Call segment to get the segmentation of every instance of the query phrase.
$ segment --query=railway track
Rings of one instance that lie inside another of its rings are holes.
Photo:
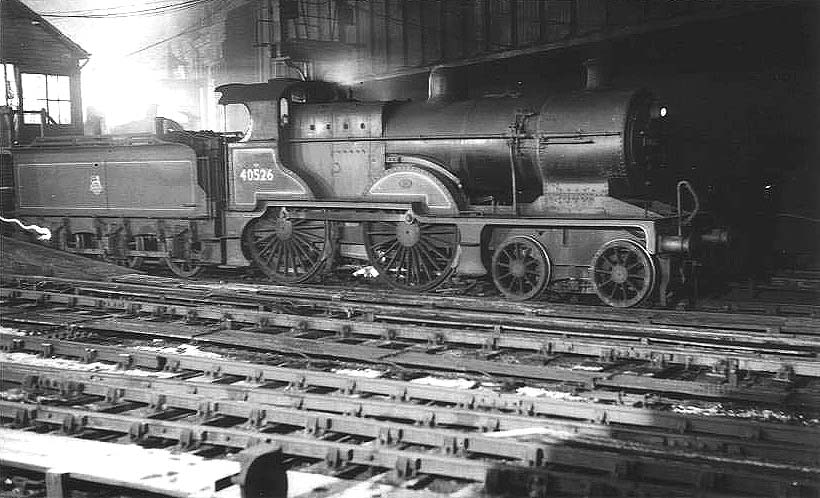
[[[409,309],[382,303],[356,304],[303,298],[241,295],[229,298],[199,290],[85,282],[76,287],[59,280],[57,287],[32,289],[1,287],[0,296],[9,300],[3,310],[3,323],[42,332],[70,336],[94,334],[97,341],[108,335],[124,334],[146,338],[165,338],[231,347],[262,349],[320,359],[328,358],[407,368],[461,372],[498,377],[567,383],[584,389],[651,392],[761,402],[782,403],[793,397],[799,405],[812,399],[815,380],[820,374],[816,358],[820,346],[805,319],[801,323],[806,334],[767,333],[756,327],[743,331],[739,324],[721,328],[643,324],[576,318],[572,319],[497,313],[480,315],[472,311]]]
[[[243,307],[274,306],[284,305],[345,313],[401,313],[418,317],[425,316],[431,324],[441,315],[447,320],[445,313],[451,313],[452,318],[480,327],[495,326],[498,321],[522,320],[521,316],[530,318],[542,324],[555,323],[562,326],[562,319],[595,322],[597,327],[627,327],[632,324],[645,328],[653,325],[674,327],[678,326],[703,329],[713,328],[801,336],[814,336],[820,334],[817,320],[809,317],[777,316],[763,316],[740,313],[727,313],[726,308],[718,312],[684,312],[664,310],[622,309],[572,305],[509,302],[490,299],[421,295],[409,296],[401,293],[304,286],[295,287],[214,283],[200,283],[140,275],[115,278],[115,282],[86,282],[54,278],[9,275],[2,279],[3,285],[10,288],[70,290],[74,292],[88,292],[103,296],[123,296],[136,299],[145,291],[155,295],[161,289],[168,289],[166,300],[179,304],[207,299],[209,303]]]
[[[603,305],[537,301],[515,302],[499,298],[494,289],[478,285],[476,281],[467,281],[451,287],[443,287],[432,293],[403,294],[375,283],[350,278],[351,270],[335,275],[322,285],[301,284],[297,287],[272,285],[270,280],[256,278],[246,275],[239,279],[235,273],[224,272],[202,278],[195,282],[154,275],[135,274],[116,276],[110,279],[115,282],[174,287],[205,288],[214,289],[221,285],[240,292],[244,289],[253,289],[262,294],[304,296],[328,299],[371,302],[375,300],[412,307],[427,306],[446,308],[498,311],[519,314],[539,313],[543,315],[564,316],[596,316],[624,321],[669,320],[674,321],[683,316],[693,316],[692,311],[699,312],[703,318],[718,319],[721,314],[748,315],[747,322],[752,323],[762,315],[766,315],[764,322],[781,323],[799,323],[800,318],[817,318],[820,314],[820,302],[797,302],[787,299],[779,301],[770,297],[766,300],[722,299],[711,298],[698,301],[695,309],[686,311],[636,308],[614,308]]]
[[[479,482],[492,488],[512,474],[533,491],[589,494],[643,492],[653,495],[780,495],[790,491],[817,492],[817,447],[820,437],[818,428],[651,411],[641,408],[503,394],[487,391],[421,385],[392,379],[352,377],[344,374],[178,354],[151,352],[108,346],[95,349],[93,360],[120,365],[117,371],[88,371],[59,368],[4,359],[0,364],[5,382],[18,385],[18,400],[0,402],[0,418],[17,427],[50,427],[71,435],[120,435],[133,442],[174,445],[183,450],[216,453],[260,443],[275,444],[302,469],[319,465],[336,473],[360,467],[391,469],[404,479],[423,475],[462,483]],[[78,343],[73,354],[68,343],[60,342],[49,353],[89,360],[88,348]]]
[[[208,455],[222,455],[259,443],[272,444],[287,454],[291,468],[357,477],[375,468],[401,478],[460,489],[479,484],[488,490],[527,493],[740,496],[817,495],[820,431],[812,420],[820,410],[817,357],[820,346],[815,321],[805,318],[642,311],[631,317],[607,310],[585,317],[583,308],[518,305],[468,298],[420,298],[384,293],[367,300],[361,292],[171,282],[154,278],[105,283],[5,276],[0,290],[2,323],[17,330],[0,332],[0,376],[6,389],[0,412],[6,425],[175,448]],[[725,416],[700,415],[696,407],[726,404]],[[190,342],[219,354],[205,357],[183,354]],[[787,410],[779,421],[771,412],[774,406]]]

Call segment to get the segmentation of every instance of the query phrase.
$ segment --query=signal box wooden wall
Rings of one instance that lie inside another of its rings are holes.
[[[6,114],[10,116],[2,121],[2,147],[8,147],[9,140],[25,144],[41,133],[54,135],[73,134],[82,134],[83,124],[80,72],[83,63],[90,55],[40,15],[18,0],[0,0],[0,77],[5,85],[6,90],[0,99],[0,106],[6,107]],[[41,117],[35,113],[41,109],[46,109],[46,114]],[[26,110],[27,118],[21,114]]]

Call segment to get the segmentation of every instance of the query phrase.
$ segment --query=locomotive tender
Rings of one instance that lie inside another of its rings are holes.
[[[677,209],[663,203],[632,201],[644,191],[645,176],[658,162],[659,126],[665,112],[647,91],[597,89],[527,97],[505,95],[468,99],[462,82],[445,68],[431,72],[429,98],[422,102],[361,102],[347,98],[341,88],[325,82],[276,79],[266,83],[222,85],[220,104],[246,106],[251,122],[241,140],[210,132],[189,132],[160,117],[155,136],[45,138],[14,150],[17,217],[52,228],[59,249],[95,256],[136,268],[148,261],[163,261],[179,276],[194,276],[207,266],[239,267],[254,264],[276,282],[301,283],[330,268],[336,254],[367,259],[394,288],[421,291],[433,289],[454,272],[470,276],[490,275],[500,292],[512,300],[534,299],[547,288],[576,292],[594,292],[610,306],[629,307],[653,297],[664,302],[696,242],[721,243],[726,234],[719,230],[696,234],[692,213],[682,213],[679,198],[684,191],[695,195],[684,181],[679,186]]]

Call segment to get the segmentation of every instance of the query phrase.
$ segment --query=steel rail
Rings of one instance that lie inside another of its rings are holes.
[[[820,362],[815,361],[817,354],[812,351],[801,351],[787,344],[785,354],[774,340],[762,345],[774,350],[773,354],[736,343],[724,344],[705,344],[702,339],[688,347],[679,344],[687,341],[663,338],[614,336],[601,335],[597,337],[598,342],[566,339],[574,333],[570,330],[529,329],[526,334],[504,329],[488,332],[464,329],[428,327],[418,325],[400,326],[395,324],[287,314],[223,306],[184,305],[150,301],[98,297],[42,291],[0,288],[0,298],[27,300],[41,304],[62,305],[121,311],[134,314],[141,312],[159,315],[216,320],[226,320],[268,328],[273,327],[317,330],[342,335],[358,334],[388,340],[404,339],[439,344],[446,342],[488,347],[493,351],[501,348],[593,355],[601,357],[649,359],[661,358],[665,363],[712,366],[721,361],[733,362],[742,370],[776,373],[788,368],[797,375],[820,377]],[[500,368],[496,362],[474,365],[473,371]],[[553,370],[560,380],[579,376]],[[11,314],[7,312],[3,318],[6,323],[20,322]],[[539,367],[539,379],[549,373],[549,367]],[[365,355],[372,358],[380,353],[373,351]],[[592,336],[582,332],[581,336],[587,340]],[[724,350],[717,352],[707,350],[716,347]],[[269,347],[273,347],[275,340],[269,339]],[[84,327],[83,323],[76,323],[75,327]],[[600,343],[603,339],[616,343]],[[677,348],[668,342],[678,342]],[[545,336],[550,332],[558,337]],[[736,350],[746,347],[745,353]],[[98,321],[97,328],[105,328]],[[618,340],[630,342],[618,344]]]
[[[154,389],[116,387],[108,383],[95,382],[74,387],[83,394],[141,403],[147,405],[156,412],[172,408],[195,412],[202,421],[218,416],[234,417],[247,420],[249,425],[261,430],[268,426],[282,425],[302,429],[304,433],[317,437],[331,433],[336,433],[367,438],[381,445],[406,444],[435,448],[441,453],[463,456],[490,456],[530,466],[540,466],[550,463],[560,463],[600,471],[609,471],[620,457],[612,453],[604,455],[597,450],[577,449],[560,446],[566,443],[559,440],[539,443],[523,443],[519,441],[488,437],[484,434],[467,434],[462,431],[440,428],[420,427],[392,422],[383,422],[365,418],[276,407],[252,401],[233,401],[229,399],[212,399],[201,394],[177,394]]]
[[[0,401],[0,417],[38,424],[58,425],[70,434],[86,429],[110,431],[128,434],[134,442],[154,438],[181,441],[183,448],[206,444],[234,448],[244,448],[260,443],[276,445],[289,455],[324,460],[338,466],[346,463],[399,470],[406,474],[428,474],[484,482],[492,468],[512,466],[503,462],[473,459],[376,444],[354,444],[315,438],[204,424],[154,419],[68,408]],[[629,454],[614,454],[609,458],[606,452],[585,450],[559,465],[549,464],[562,469],[577,472],[575,465],[591,463],[585,458],[592,458],[604,475],[615,481],[628,482],[654,480],[674,489],[691,489],[693,485],[730,493],[748,493],[750,489],[780,490],[785,486],[799,487],[801,491],[818,490],[817,469],[812,469],[767,465],[756,462],[732,462],[721,458],[719,471],[709,459],[690,462],[670,461]],[[527,472],[548,462],[538,461],[526,466],[513,466]],[[702,486],[704,475],[710,476],[710,485]]]
[[[580,323],[594,321],[599,324],[611,324],[622,327],[630,324],[646,327],[651,325],[663,327],[683,327],[703,329],[713,328],[749,333],[778,334],[814,337],[818,335],[818,320],[810,318],[785,318],[754,315],[704,313],[695,311],[677,312],[666,310],[646,310],[631,308],[626,312],[619,310],[615,312],[595,306],[565,305],[552,306],[535,303],[518,303],[514,305],[504,301],[462,297],[456,298],[443,296],[438,300],[423,299],[415,302],[399,295],[389,295],[378,303],[367,301],[366,294],[351,299],[344,290],[341,296],[332,296],[324,300],[338,307],[344,306],[348,309],[373,309],[388,312],[398,308],[424,316],[436,316],[444,312],[455,314],[479,313],[485,317],[491,317],[498,321],[526,318],[549,324],[551,320],[580,320]],[[295,292],[276,289],[272,293],[266,285],[256,293],[257,301],[265,298],[273,300],[284,299],[297,303],[302,299],[304,304],[314,303],[324,297],[313,292]],[[214,290],[212,296],[230,298],[229,292]]]
[[[602,440],[585,439],[578,441],[583,447],[575,448],[571,441],[541,436],[542,441],[537,443],[490,437],[486,434],[470,434],[452,429],[423,427],[342,415],[312,413],[297,409],[275,408],[259,402],[212,399],[199,393],[195,395],[166,393],[155,389],[125,388],[96,383],[80,386],[82,394],[104,397],[112,394],[110,389],[116,389],[112,401],[123,400],[147,404],[158,413],[171,408],[195,412],[203,422],[213,417],[224,416],[245,419],[249,425],[262,430],[267,426],[285,425],[298,428],[315,437],[333,433],[369,438],[383,445],[407,444],[434,448],[442,453],[463,456],[489,456],[530,466],[542,466],[548,464],[559,464],[599,471],[609,471],[624,458],[615,452],[625,450],[624,445],[612,444]],[[710,460],[710,455],[693,455],[689,452],[676,452],[666,449],[662,459],[681,461]],[[762,469],[799,470],[801,466],[758,461],[753,463]],[[629,445],[630,455],[658,457],[658,451]],[[747,464],[747,460],[728,458],[728,464]],[[721,458],[721,464],[727,464],[727,458]]]
[[[435,371],[451,371],[569,383],[585,388],[634,389],[716,398],[773,403],[783,403],[789,394],[785,385],[778,389],[749,388],[733,383],[720,384],[688,380],[683,381],[656,377],[644,378],[629,374],[576,370],[558,367],[509,363],[463,357],[435,355],[413,349],[415,345],[403,350],[358,344],[350,344],[297,337],[287,334],[275,334],[237,330],[204,331],[195,335],[174,332],[180,325],[170,324],[160,328],[155,323],[139,321],[129,322],[119,317],[71,324],[68,332],[55,334],[74,337],[85,330],[98,334],[114,334],[121,333],[145,337],[174,338],[218,345],[271,351],[311,358],[328,358],[407,368],[418,368]],[[3,323],[24,324],[26,320],[11,318],[2,319]],[[56,329],[63,328],[59,319],[49,323]],[[309,333],[309,329],[297,328],[297,333]],[[40,326],[48,322],[40,318],[37,322]],[[49,341],[53,333],[39,339]]]
[[[572,320],[551,324],[554,328],[545,325],[542,318],[516,317],[520,324],[503,325],[492,320],[477,314],[462,314],[458,320],[437,318],[408,318],[397,315],[404,310],[394,308],[395,315],[377,315],[369,314],[368,318],[412,323],[426,320],[443,325],[459,325],[477,328],[492,327],[495,331],[514,332],[531,332],[535,334],[560,334],[564,336],[600,337],[602,332],[615,334],[612,339],[633,340],[651,340],[655,342],[686,343],[683,337],[692,336],[691,341],[712,339],[732,342],[731,348],[749,348],[754,346],[744,346],[743,341],[753,344],[775,345],[780,344],[782,348],[796,348],[791,353],[809,353],[820,347],[818,341],[808,339],[804,340],[785,337],[776,338],[769,336],[762,337],[754,334],[743,334],[737,331],[715,330],[696,328],[685,329],[668,327],[637,326],[629,324],[601,324],[596,322]],[[164,291],[159,296],[144,292],[140,296],[161,301],[155,302],[133,299],[130,292],[117,297],[96,297],[76,293],[70,294],[41,290],[10,289],[2,286],[0,296],[12,299],[25,299],[43,303],[72,304],[99,307],[123,308],[123,303],[129,303],[135,306],[155,306],[146,311],[157,312],[156,306],[164,307],[170,312],[180,309],[200,309],[202,306],[191,306],[191,302],[202,303],[202,298],[181,302],[173,302]],[[257,318],[265,307],[259,303],[248,305],[227,304],[216,302],[209,306],[220,306],[222,317],[231,312],[244,316],[251,309]],[[278,317],[305,319],[302,315],[290,315],[274,312]],[[337,318],[323,320],[313,317],[320,324],[329,322],[338,323]],[[656,333],[659,337],[647,337],[646,333]],[[474,321],[464,321],[466,317]],[[438,326],[433,330],[442,330]],[[213,318],[207,315],[202,318]],[[281,326],[291,326],[287,323]]]
[[[740,400],[767,403],[784,403],[790,394],[785,383],[776,389],[757,386],[745,387],[732,384],[717,384],[710,382],[684,381],[627,374],[616,374],[602,375],[598,372],[566,371],[533,366],[507,364],[471,359],[447,358],[447,365],[441,365],[442,357],[419,352],[392,354],[385,358],[383,349],[360,347],[285,337],[283,343],[270,342],[267,335],[246,334],[242,337],[237,337],[238,332],[231,332],[229,337],[218,337],[200,338],[201,342],[244,347],[280,350],[287,354],[297,353],[301,356],[310,357],[343,359],[375,363],[379,365],[412,367],[438,371],[476,372],[487,375],[514,377],[526,377],[543,380],[573,382],[580,385],[579,380],[586,380],[585,389],[606,388],[620,390],[628,389],[689,395],[711,398]],[[580,395],[594,397],[603,394],[599,392],[580,393]],[[47,338],[39,338],[40,342],[52,340]],[[158,337],[168,337],[163,332]]]
[[[5,381],[66,392],[77,391],[102,397],[111,402],[127,399],[158,407],[168,404],[205,413],[216,412],[234,416],[246,416],[259,424],[261,415],[266,420],[305,426],[306,430],[321,427],[339,430],[339,423],[325,421],[334,414],[343,417],[343,423],[370,419],[404,421],[399,428],[382,428],[384,424],[369,427],[369,433],[355,428],[356,434],[433,446],[440,442],[437,436],[430,441],[412,438],[418,427],[457,427],[478,433],[457,433],[444,442],[453,450],[465,449],[471,452],[497,455],[499,451],[509,451],[499,456],[524,460],[534,454],[530,447],[521,447],[518,453],[511,452],[503,443],[500,450],[496,446],[497,438],[482,437],[484,432],[505,431],[537,427],[549,429],[548,437],[607,447],[616,447],[626,441],[667,449],[672,448],[738,455],[816,466],[820,460],[817,449],[820,444],[820,430],[795,426],[787,428],[791,434],[789,441],[773,442],[749,440],[744,433],[741,437],[711,436],[630,429],[622,426],[594,424],[564,420],[475,411],[436,406],[346,397],[340,394],[326,395],[290,391],[286,392],[260,386],[234,385],[219,383],[196,383],[195,390],[189,380],[149,378],[118,373],[86,372],[0,361],[0,372]],[[197,396],[198,403],[182,406],[167,402],[170,396]],[[275,413],[283,413],[287,419],[275,418]],[[226,403],[231,403],[232,408],[226,411]]]
[[[395,469],[402,458],[418,472],[436,475],[445,475],[475,481],[482,481],[490,465],[486,462],[421,452],[405,451],[381,447],[370,448],[360,445],[327,441],[303,437],[268,433],[250,429],[223,428],[218,426],[149,419],[140,417],[94,412],[84,410],[0,401],[0,417],[8,419],[26,419],[30,421],[70,427],[75,431],[81,428],[112,431],[132,435],[135,441],[151,437],[181,441],[187,441],[191,444],[207,444],[237,448],[245,448],[259,443],[278,444],[286,454],[322,460],[334,456],[342,462]]]
[[[81,410],[18,404],[14,406],[0,400],[0,417],[20,421],[19,425],[27,425],[32,423],[60,425],[64,432],[74,432],[84,429],[93,429],[117,432],[129,435],[132,440],[138,441],[153,437],[179,441],[183,447],[205,444],[234,448],[241,448],[260,443],[272,444],[282,449],[286,454],[318,460],[325,460],[329,466],[338,468],[348,463],[405,470],[404,476],[412,476],[417,472],[442,475],[475,481],[482,481],[487,477],[490,467],[486,462],[412,452],[404,452],[375,446],[347,444],[290,436],[263,433],[253,430],[244,430],[166,421],[150,420],[111,414],[90,414]],[[465,465],[458,465],[463,461]]]
[[[697,303],[698,310],[715,314],[722,313],[736,315],[740,314],[750,316],[792,318],[803,321],[820,319],[820,305],[805,303],[782,301],[777,300],[773,297],[769,299],[737,298],[723,300],[717,299],[705,299]]]
[[[90,288],[132,291],[137,294],[141,289],[169,288],[179,293],[188,293],[190,297],[220,297],[236,301],[237,296],[258,300],[279,297],[295,300],[304,299],[314,303],[321,300],[341,305],[358,306],[394,305],[418,311],[439,310],[466,310],[505,316],[526,316],[542,318],[579,318],[589,321],[592,316],[597,322],[694,326],[719,328],[723,327],[768,333],[819,335],[818,320],[806,317],[788,317],[720,312],[682,311],[633,308],[626,310],[597,306],[531,302],[521,303],[495,299],[421,294],[410,296],[385,290],[368,289],[367,291],[345,288],[303,285],[292,287],[263,283],[251,285],[246,283],[200,283],[164,277],[138,275],[114,277],[112,282],[82,281],[53,277],[40,277],[9,274],[0,279],[5,284],[27,284],[40,286],[46,283],[70,285],[74,287],[86,285]]]
[[[283,289],[275,286],[249,287],[243,292],[243,286],[232,285],[224,289],[186,283],[170,289],[171,295],[163,294],[164,299],[180,304],[206,299],[215,304],[249,308],[261,305],[300,305],[326,308],[349,313],[355,311],[372,314],[381,312],[391,314],[378,318],[396,320],[398,314],[410,316],[404,320],[435,322],[441,324],[462,323],[481,328],[503,325],[512,330],[527,330],[531,327],[546,328],[555,327],[576,332],[605,330],[615,332],[638,334],[652,333],[675,335],[687,334],[700,337],[725,337],[731,332],[733,340],[761,341],[774,339],[772,332],[784,333],[782,323],[767,324],[760,316],[733,315],[728,319],[725,314],[718,315],[721,319],[715,325],[704,321],[701,313],[676,314],[681,317],[672,324],[649,317],[634,317],[642,311],[637,310],[631,315],[608,316],[613,312],[607,311],[605,316],[590,316],[589,311],[599,309],[587,306],[583,313],[568,317],[544,315],[528,306],[522,311],[518,302],[518,313],[506,312],[494,312],[488,315],[487,308],[478,313],[471,307],[450,309],[439,304],[433,309],[401,302],[399,306],[386,304],[376,296],[369,300],[346,302],[334,294],[329,300],[321,295],[310,294],[308,298],[299,296],[305,291],[290,287],[285,295],[268,296],[270,289]],[[130,298],[156,296],[158,288],[139,284],[121,284],[82,282],[72,287],[74,293],[125,295]],[[811,338],[801,341],[787,336],[783,338],[796,345],[818,345],[817,341]],[[820,330],[820,321],[805,319],[799,324],[804,328],[809,327],[814,331]],[[71,284],[69,280],[60,280],[53,283]]]
[[[486,313],[545,317],[594,319],[601,321],[644,324],[691,325],[710,327],[730,326],[735,328],[792,334],[805,333],[816,336],[818,319],[804,316],[779,316],[738,313],[728,313],[724,311],[685,311],[635,308],[623,309],[600,306],[544,302],[515,302],[494,298],[421,294],[410,296],[388,290],[369,289],[365,290],[301,284],[298,288],[268,283],[251,284],[243,283],[200,283],[160,277],[133,276],[113,277],[111,286],[121,283],[137,285],[171,286],[192,291],[199,290],[226,297],[245,292],[250,295],[273,297],[304,298],[314,300],[321,299],[340,303],[383,304],[392,304],[412,309],[468,310]]]
[[[755,441],[793,443],[807,437],[818,438],[818,429],[800,429],[799,436],[791,426],[715,417],[686,415],[647,408],[573,401],[494,392],[486,390],[473,390],[424,385],[389,379],[353,377],[335,373],[243,362],[234,360],[142,351],[116,346],[92,345],[59,339],[41,340],[37,338],[0,334],[0,349],[37,351],[49,356],[60,356],[78,358],[87,361],[108,361],[126,367],[198,372],[213,376],[228,376],[242,378],[255,382],[283,383],[297,389],[304,389],[312,387],[362,395],[377,396],[396,401],[433,402],[468,410],[486,410],[491,418],[496,413],[508,413],[533,417],[588,421],[605,424],[639,427],[652,427],[684,434],[704,434],[732,437],[740,437]]]
[[[355,313],[366,315],[371,320],[419,325],[451,326],[481,329],[502,329],[509,332],[562,333],[566,335],[595,337],[600,336],[602,331],[620,335],[615,337],[629,340],[639,336],[643,338],[648,333],[657,334],[656,341],[673,343],[681,341],[681,337],[718,340],[744,341],[754,344],[769,343],[773,341],[782,341],[790,347],[811,347],[820,349],[820,342],[811,337],[803,339],[785,336],[773,337],[770,332],[762,333],[755,329],[747,331],[737,325],[727,326],[723,329],[690,324],[685,327],[651,323],[637,324],[618,322],[613,323],[585,318],[570,318],[536,317],[516,315],[489,315],[468,310],[437,310],[368,303],[350,305],[334,302],[318,304],[316,299],[300,298],[263,298],[259,296],[246,296],[216,301],[213,295],[188,295],[180,290],[181,297],[171,298],[163,293],[163,300],[182,305],[207,299],[213,305],[228,306],[247,309],[262,307],[309,307],[315,309],[321,307],[329,312],[334,311],[351,315]],[[123,296],[128,299],[156,297],[156,291],[141,289],[120,289],[102,290],[89,287],[76,287],[73,294],[106,295]],[[820,328],[820,320],[815,325]],[[249,298],[255,302],[248,303]]]
[[[132,387],[116,387],[109,383],[95,382],[77,387],[82,394],[140,403],[158,413],[168,409],[180,409],[196,413],[202,421],[221,416],[245,419],[250,426],[262,430],[267,426],[287,426],[298,428],[315,437],[333,433],[372,439],[383,445],[404,444],[423,446],[427,449],[432,448],[443,454],[489,456],[524,465],[543,465],[546,453],[554,462],[569,457],[558,449],[555,442],[536,444],[488,437],[483,434],[466,434],[462,431],[439,428],[420,427],[392,422],[382,422],[371,419],[285,408],[279,408],[257,402],[225,399],[212,399],[202,395],[171,393],[155,389],[144,389]],[[605,470],[610,466],[599,464],[605,459],[589,460],[594,454],[583,452],[590,469]]]

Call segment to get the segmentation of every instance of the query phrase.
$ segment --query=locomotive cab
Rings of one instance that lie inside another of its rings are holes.
[[[227,187],[225,223],[226,264],[234,266],[246,266],[248,254],[242,243],[242,236],[247,222],[265,212],[267,203],[278,199],[297,200],[310,200],[314,198],[313,190],[303,177],[286,167],[280,140],[288,134],[293,106],[309,102],[333,102],[343,99],[343,93],[337,86],[323,82],[288,79],[272,79],[265,83],[255,84],[232,84],[220,86],[215,90],[221,93],[220,105],[242,105],[248,110],[249,123],[242,139],[228,146]]]

